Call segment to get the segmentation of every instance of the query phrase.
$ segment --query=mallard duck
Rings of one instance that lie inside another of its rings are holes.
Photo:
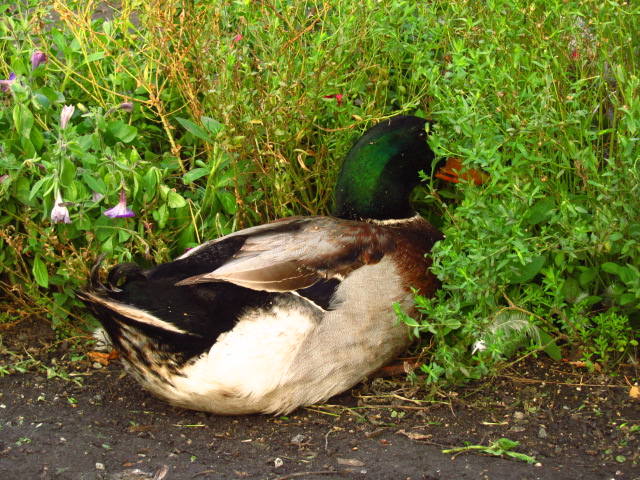
[[[399,116],[384,121],[367,131],[351,149],[344,162],[336,184],[334,216],[291,217],[239,231],[197,246],[173,261],[145,270],[130,262],[112,267],[105,285],[99,281],[97,264],[93,269],[88,287],[78,294],[102,324],[127,369],[147,390],[179,407],[222,414],[287,413],[301,406],[322,402],[356,384],[408,347],[410,341],[407,328],[396,320],[392,306],[395,302],[411,313],[413,287],[426,296],[432,296],[440,284],[429,270],[431,262],[426,255],[442,236],[440,232],[412,210],[408,195],[419,182],[418,170],[430,170],[434,156],[426,142],[425,119],[409,116]]]

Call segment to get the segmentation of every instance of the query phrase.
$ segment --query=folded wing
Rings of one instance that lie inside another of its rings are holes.
[[[385,230],[373,224],[323,217],[294,217],[242,231],[205,244],[182,256],[179,260],[188,261],[207,253],[207,249],[216,248],[219,242],[229,241],[237,236],[246,238],[241,247],[213,270],[183,279],[176,285],[188,285],[210,282],[227,282],[250,289],[273,292],[292,291],[307,288],[322,280],[345,277],[350,272],[364,265],[378,262],[383,256],[394,248],[394,240]]]

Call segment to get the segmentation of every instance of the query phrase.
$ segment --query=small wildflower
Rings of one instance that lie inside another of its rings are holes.
[[[124,102],[120,104],[118,108],[126,112],[132,112],[134,107],[132,102]]]
[[[9,175],[7,174],[2,174],[4,175],[0,175],[0,184],[4,183],[9,177]]]
[[[580,57],[580,53],[578,49],[573,49],[570,54],[571,59],[574,60],[578,60]]]
[[[63,223],[67,224],[71,223],[69,212],[63,200],[59,191],[57,190],[53,207],[50,216],[52,223]]]
[[[11,73],[8,79],[6,79],[0,80],[0,90],[4,92],[9,92],[11,84],[15,82],[16,78],[16,77],[15,73]]]
[[[232,39],[232,44],[238,43],[239,42],[243,39],[243,35],[239,33]]]
[[[40,66],[41,65],[47,62],[47,55],[43,52],[39,50],[37,50],[32,54],[31,58],[32,70],[34,70]]]
[[[95,190],[92,194],[92,201],[96,202],[96,203],[100,201],[104,198],[104,195],[98,192],[95,192]]]
[[[60,127],[61,129],[65,129],[75,110],[75,107],[72,105],[65,105],[62,109],[60,117]]]
[[[121,188],[119,202],[113,207],[105,211],[103,214],[111,218],[123,218],[134,217],[135,213],[127,207],[127,200],[125,190]]]
[[[333,94],[331,95],[326,95],[322,98],[332,99],[330,98],[335,98],[337,102],[338,105],[341,105],[343,100],[343,94]]]

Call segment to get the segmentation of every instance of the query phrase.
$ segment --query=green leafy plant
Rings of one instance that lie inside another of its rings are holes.
[[[457,454],[465,452],[476,451],[490,455],[497,456],[505,456],[532,464],[536,462],[535,458],[528,455],[513,451],[513,449],[519,445],[519,442],[504,438],[500,438],[487,446],[479,445],[467,445],[463,447],[459,447],[442,450],[442,453],[449,454]]]
[[[437,122],[429,141],[438,155],[463,159],[463,164],[482,169],[490,175],[484,186],[462,185],[456,191],[438,190],[438,183],[431,183],[425,194],[445,220],[440,225],[447,238],[433,248],[433,269],[444,285],[435,299],[415,298],[421,319],[401,318],[420,336],[428,340],[423,370],[425,382],[461,381],[483,375],[521,350],[543,352],[558,360],[566,347],[581,352],[588,363],[612,367],[626,356],[637,356],[638,316],[637,299],[640,211],[637,191],[640,178],[637,116],[640,104],[632,92],[639,83],[635,52],[638,36],[637,24],[622,5],[585,2],[528,3],[501,0],[483,8],[467,3],[439,4],[439,15],[449,20],[434,26],[426,15],[423,22],[438,46],[441,68],[426,71],[433,117]]]
[[[422,381],[432,383],[479,378],[519,352],[560,358],[568,347],[579,352],[591,364],[610,366],[638,353],[640,284],[639,143],[638,6],[624,3],[496,0],[488,3],[388,1],[383,9],[376,2],[247,2],[123,1],[106,19],[91,16],[97,1],[0,2],[0,287],[8,321],[30,315],[46,317],[62,337],[88,325],[74,295],[99,253],[108,253],[108,262],[131,261],[147,264],[166,260],[203,241],[254,224],[293,214],[327,213],[339,161],[362,130],[381,118],[407,111],[433,119],[429,142],[439,159],[454,157],[488,175],[484,186],[461,183],[453,187],[432,178],[432,165],[425,165],[423,186],[414,193],[415,206],[447,235],[432,251],[434,271],[443,287],[433,300],[415,296],[419,319],[396,312],[425,345]]]

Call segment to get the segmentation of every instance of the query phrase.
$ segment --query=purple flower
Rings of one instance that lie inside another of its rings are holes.
[[[35,70],[39,66],[47,62],[47,55],[43,52],[39,50],[37,50],[32,54],[31,58],[32,70]]]
[[[111,218],[123,218],[134,217],[135,213],[127,207],[127,200],[125,190],[121,188],[120,195],[120,199],[118,203],[113,207],[105,211],[103,214]]]
[[[132,112],[134,107],[132,102],[124,102],[120,104],[118,108],[126,112]]]
[[[60,117],[60,127],[61,129],[65,129],[75,110],[75,107],[72,105],[68,105],[70,106],[65,105],[62,109]]]
[[[67,224],[71,223],[69,212],[63,200],[59,191],[56,192],[54,205],[51,212],[50,216],[52,223],[63,223]]]
[[[104,195],[98,192],[95,192],[95,190],[92,194],[92,201],[96,202],[96,203],[100,201],[104,198]]]
[[[9,92],[11,84],[16,80],[16,76],[15,73],[11,73],[8,79],[6,79],[0,80],[0,90],[4,92]]]

